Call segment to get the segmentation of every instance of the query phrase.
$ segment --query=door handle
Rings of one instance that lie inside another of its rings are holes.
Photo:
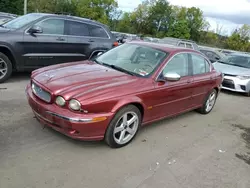
[[[90,39],[89,38],[88,42],[94,42],[94,40]]]
[[[55,40],[60,41],[65,41],[65,39],[60,37],[59,37]]]
[[[191,80],[187,80],[187,83],[191,83]]]

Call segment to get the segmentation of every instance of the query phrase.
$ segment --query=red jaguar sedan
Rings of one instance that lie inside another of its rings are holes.
[[[213,108],[220,90],[220,86],[222,82],[222,74],[216,71],[208,59],[200,52],[189,49],[153,43],[141,42],[129,42],[106,52],[100,55],[94,60],[85,61],[54,65],[38,69],[32,72],[30,83],[27,85],[26,90],[28,101],[36,117],[41,123],[54,129],[74,139],[87,140],[105,140],[110,147],[116,148],[124,146],[131,142],[136,135],[140,127],[146,124],[168,117],[192,110],[196,110],[203,114],[208,114]]]

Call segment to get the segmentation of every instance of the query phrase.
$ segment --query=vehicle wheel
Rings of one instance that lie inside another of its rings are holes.
[[[105,135],[105,140],[108,145],[113,148],[119,148],[124,146],[130,143],[135,137],[141,124],[141,113],[139,109],[133,105],[129,105],[119,110],[110,123]]]
[[[214,89],[213,89],[206,98],[204,102],[202,107],[196,110],[200,113],[203,114],[207,114],[211,112],[215,104],[217,98],[217,94],[218,94],[216,90]]]
[[[11,62],[8,57],[4,54],[0,52],[0,83],[3,83],[5,81],[11,76],[12,72],[12,66]]]

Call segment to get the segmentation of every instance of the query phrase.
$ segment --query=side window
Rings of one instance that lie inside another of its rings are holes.
[[[94,37],[105,38],[109,38],[108,34],[106,32],[102,27],[94,25],[89,24],[88,26],[90,31],[90,35]]]
[[[201,56],[192,54],[191,56],[192,58],[193,73],[194,75],[207,73],[208,72],[210,71],[210,65],[206,60],[206,59]]]
[[[64,20],[62,19],[49,19],[45,20],[34,25],[40,26],[43,30],[43,34],[47,34],[60,35],[64,35],[64,26],[65,28]]]
[[[178,45],[178,46],[182,47],[186,47],[184,42],[180,42]]]
[[[67,21],[68,25],[68,29],[67,33],[68,35],[79,36],[87,36],[91,35],[89,33],[88,25],[80,22],[71,21]]]
[[[167,73],[176,73],[183,77],[183,76],[187,76],[189,75],[188,66],[188,54],[180,54],[176,55],[168,62],[163,71],[163,75],[165,75]]]
[[[193,48],[192,44],[188,43],[186,43],[186,48],[188,48],[193,49]]]

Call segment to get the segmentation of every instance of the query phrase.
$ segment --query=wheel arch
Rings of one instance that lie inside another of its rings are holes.
[[[108,50],[106,49],[97,49],[93,51],[92,52],[89,57],[90,60],[94,55],[96,55],[100,52],[106,52]]]
[[[120,101],[112,108],[112,112],[115,113],[116,113],[121,109],[126,106],[131,105],[133,105],[137,107],[141,113],[142,119],[143,119],[145,112],[146,107],[145,105],[140,98],[136,97],[131,100],[123,99],[125,100]]]

